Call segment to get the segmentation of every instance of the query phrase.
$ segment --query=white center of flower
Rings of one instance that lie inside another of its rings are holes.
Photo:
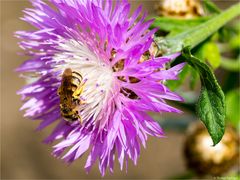
[[[63,72],[66,68],[70,68],[74,71],[80,73],[83,78],[84,83],[84,89],[80,97],[84,102],[83,104],[79,105],[78,110],[79,108],[80,115],[83,121],[89,120],[91,117],[95,122],[97,119],[99,114],[103,108],[106,103],[109,93],[112,88],[112,83],[114,78],[112,68],[105,64],[99,57],[95,55],[95,53],[89,50],[87,46],[75,40],[70,40],[59,43],[59,53],[55,54],[53,59],[56,63],[55,70]]]

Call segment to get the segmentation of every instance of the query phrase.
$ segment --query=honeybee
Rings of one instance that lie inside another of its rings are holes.
[[[65,69],[62,75],[62,79],[60,87],[58,89],[58,94],[60,97],[60,106],[61,114],[64,119],[69,122],[73,122],[79,120],[82,124],[82,119],[78,112],[77,107],[77,106],[85,103],[81,99],[80,101],[80,96],[82,93],[84,89],[84,84],[82,76],[77,72],[69,68],[68,68],[66,69]]]

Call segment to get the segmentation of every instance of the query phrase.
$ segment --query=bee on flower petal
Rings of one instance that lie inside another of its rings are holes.
[[[84,84],[82,76],[77,72],[69,68],[68,68],[66,69],[65,69],[62,75],[61,85],[60,86],[58,90],[58,94],[60,97],[60,106],[61,114],[64,119],[69,122],[73,122],[79,120],[82,124],[82,119],[77,108],[79,104],[80,105],[85,103],[80,98],[80,96],[84,89]]]
[[[65,162],[70,163],[78,159],[84,154],[89,154],[84,168],[88,172],[98,159],[100,172],[103,177],[108,169],[113,172],[114,159],[118,159],[121,170],[130,159],[136,164],[139,156],[141,144],[145,147],[147,136],[164,137],[164,133],[158,122],[148,115],[148,112],[167,112],[180,113],[181,111],[167,104],[165,100],[183,101],[182,97],[165,86],[164,81],[169,80],[176,80],[178,75],[184,66],[184,62],[168,69],[166,65],[181,54],[179,53],[158,57],[158,48],[154,43],[154,35],[159,28],[149,29],[154,20],[146,20],[146,15],[140,6],[131,14],[131,4],[126,0],[121,1],[109,0],[51,0],[46,3],[42,0],[31,1],[33,9],[26,9],[23,19],[38,29],[34,31],[20,31],[16,32],[17,37],[21,38],[20,47],[33,56],[31,60],[27,61],[19,68],[21,73],[33,72],[39,72],[40,76],[37,81],[27,85],[20,93],[25,101],[22,109],[26,109],[25,117],[42,120],[38,129],[42,129],[55,122],[57,126],[45,140],[46,143],[54,143],[56,140],[58,144],[54,145],[53,155],[62,158]]]

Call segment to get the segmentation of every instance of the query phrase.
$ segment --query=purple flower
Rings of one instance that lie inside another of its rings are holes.
[[[57,125],[51,134],[45,139],[45,143],[51,143],[58,139],[58,144],[54,145],[54,156],[63,158],[66,162],[70,163],[77,159],[89,150],[89,154],[85,167],[87,172],[98,159],[100,172],[104,176],[107,166],[113,171],[114,160],[116,155],[122,171],[125,161],[127,166],[129,158],[136,164],[139,156],[141,143],[145,148],[147,135],[159,137],[164,137],[162,129],[147,113],[148,111],[157,112],[174,112],[179,113],[180,111],[166,104],[165,100],[182,101],[181,97],[169,90],[164,84],[164,80],[175,80],[184,63],[168,69],[164,65],[180,54],[161,57],[156,57],[149,51],[156,29],[148,30],[153,20],[145,21],[146,14],[141,16],[141,6],[130,16],[130,4],[125,0],[116,2],[101,0],[51,0],[51,6],[40,0],[32,0],[33,9],[26,9],[23,20],[33,25],[36,29],[32,31],[20,31],[16,33],[17,37],[22,39],[20,46],[30,58],[21,65],[17,70],[26,73],[26,76],[35,77],[33,82],[23,88],[19,92],[25,102],[21,109],[25,109],[25,116],[35,120],[42,120],[37,129],[40,130],[57,121]],[[61,85],[63,72],[69,68],[82,76],[84,84],[78,100],[84,103],[78,103],[75,108],[81,118],[73,122],[68,122],[61,116],[60,97],[57,92]]]

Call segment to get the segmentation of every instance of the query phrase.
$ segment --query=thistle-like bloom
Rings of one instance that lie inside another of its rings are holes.
[[[139,156],[141,143],[145,148],[147,135],[163,137],[163,132],[158,123],[153,120],[147,113],[148,111],[157,112],[181,112],[166,104],[165,100],[171,100],[182,101],[181,97],[171,91],[162,83],[166,80],[175,80],[183,64],[178,65],[169,69],[165,69],[165,64],[169,62],[179,54],[163,57],[154,57],[150,47],[153,42],[153,35],[157,29],[147,30],[154,20],[144,21],[147,14],[141,15],[141,6],[130,16],[130,4],[125,0],[116,2],[100,0],[51,0],[51,6],[39,0],[32,0],[33,9],[26,9],[23,20],[33,25],[37,29],[32,31],[20,31],[15,34],[24,41],[19,44],[31,58],[20,66],[17,70],[30,76],[34,76],[36,80],[23,88],[19,93],[25,102],[22,108],[26,110],[25,116],[35,120],[41,120],[38,131],[57,121],[57,126],[44,142],[51,143],[58,139],[58,144],[54,145],[53,154],[57,157],[62,157],[65,161],[70,163],[82,156],[89,149],[89,153],[85,168],[88,172],[97,159],[100,171],[103,176],[108,166],[112,173],[115,156],[118,160],[122,169],[125,161],[127,165],[129,157],[136,164]],[[60,104],[60,98],[57,92],[61,84],[63,71],[68,68],[80,74],[84,82],[84,86],[79,99],[84,102],[76,106],[82,121],[67,122],[61,115]]]

